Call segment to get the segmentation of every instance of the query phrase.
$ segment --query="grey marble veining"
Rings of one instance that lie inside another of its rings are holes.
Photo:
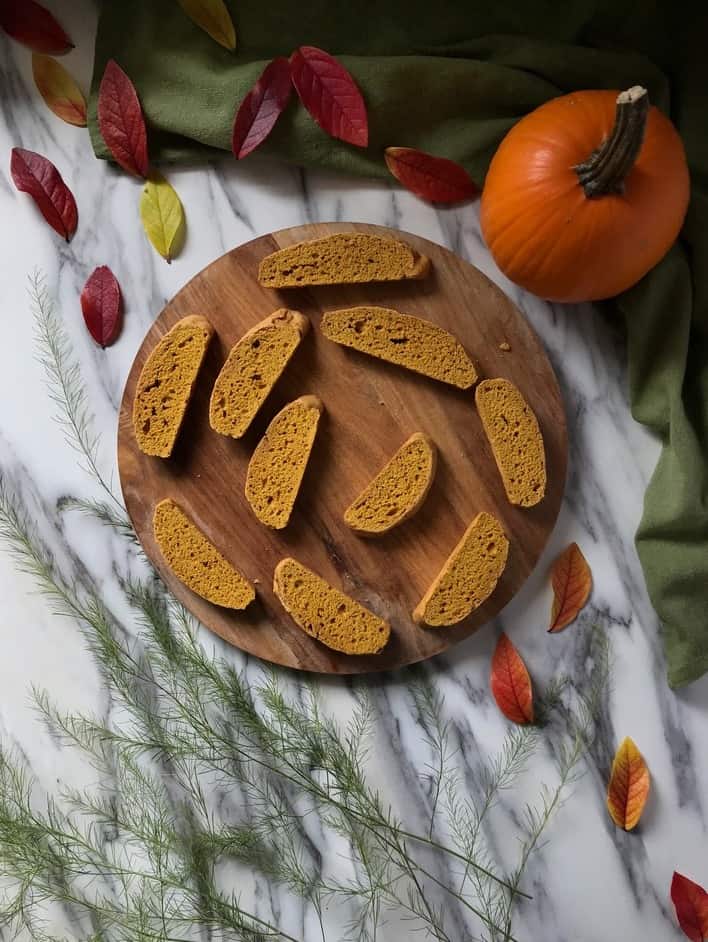
[[[189,228],[184,252],[168,267],[145,240],[137,213],[140,184],[93,158],[86,132],[60,123],[44,106],[34,88],[29,53],[0,34],[0,292],[3,338],[0,344],[0,473],[26,503],[59,565],[100,590],[119,615],[126,615],[116,575],[136,565],[135,551],[110,530],[76,513],[55,513],[76,497],[102,497],[94,483],[84,474],[53,419],[34,340],[26,279],[36,267],[45,272],[88,386],[96,422],[103,431],[100,466],[115,477],[114,433],[122,388],[135,351],[157,311],[192,276],[228,249],[267,231],[311,221],[349,219],[399,227],[447,245],[493,278],[523,310],[545,343],[561,384],[570,430],[570,465],[564,505],[550,544],[532,577],[495,622],[423,669],[443,695],[458,772],[470,794],[479,788],[480,768],[499,747],[508,728],[489,695],[489,662],[498,633],[504,629],[521,649],[539,686],[565,671],[581,686],[592,659],[590,627],[602,625],[610,635],[614,678],[584,770],[547,831],[548,844],[531,859],[524,885],[535,898],[519,907],[514,929],[517,940],[600,942],[615,939],[661,942],[680,939],[668,896],[674,868],[708,885],[708,678],[676,696],[666,686],[657,619],[650,606],[633,544],[644,489],[657,458],[657,444],[630,418],[622,329],[589,306],[561,307],[528,296],[501,276],[481,241],[476,206],[438,211],[383,183],[368,183],[255,160],[239,165],[227,159],[202,167],[167,171],[185,206]],[[86,783],[88,773],[82,759],[39,726],[28,697],[31,685],[45,686],[61,705],[110,717],[115,707],[73,622],[56,616],[4,550],[0,554],[3,642],[0,664],[0,736],[17,749],[45,788]],[[436,760],[404,673],[363,681],[380,715],[368,770],[371,780],[412,827],[428,829],[433,800],[430,767]],[[67,247],[42,221],[27,195],[17,193],[8,175],[11,146],[34,149],[52,158],[77,197],[80,217],[77,235]],[[625,734],[634,737],[652,773],[652,794],[639,830],[631,835],[615,829],[605,811],[605,785],[614,749]],[[550,601],[547,573],[553,557],[573,539],[581,545],[595,574],[591,601],[575,627],[551,639],[544,632]],[[119,341],[108,352],[98,349],[85,331],[77,298],[87,276],[98,264],[110,264],[124,289],[125,325]],[[543,738],[526,774],[502,799],[486,839],[492,852],[511,865],[523,807],[554,774],[550,746]],[[237,881],[256,912],[307,942],[322,937],[311,907],[235,865],[222,876]],[[87,88],[95,11],[87,0],[62,6],[62,16],[78,47],[63,61]],[[313,862],[341,880],[350,875],[345,850],[317,817],[304,815],[301,824]],[[317,682],[326,706],[346,721],[352,704],[350,683],[326,678]],[[245,798],[215,786],[209,800],[226,819],[249,813]],[[260,666],[207,635],[206,642],[256,678]],[[471,937],[463,913],[450,907],[448,929],[453,942]],[[410,938],[410,926],[392,920],[379,937],[393,942]],[[342,938],[342,912],[324,913],[329,940]],[[434,862],[439,880],[453,880],[444,863]],[[437,814],[433,832],[445,837],[442,816]]]

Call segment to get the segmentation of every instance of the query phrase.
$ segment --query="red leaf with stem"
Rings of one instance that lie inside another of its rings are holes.
[[[268,137],[278,118],[287,105],[290,97],[292,87],[289,61],[283,57],[277,57],[268,64],[257,81],[244,98],[235,116],[232,137],[232,150],[237,159],[242,159],[252,152]]]
[[[97,113],[100,132],[115,161],[128,172],[142,178],[147,178],[149,171],[146,128],[143,113],[137,93],[131,80],[114,60],[109,60],[106,66],[99,90]]]
[[[360,91],[349,72],[335,59],[325,51],[313,46],[301,46],[291,56],[290,62],[293,84],[303,104],[320,127],[331,136],[360,147],[368,146],[368,121],[366,107]]]
[[[675,907],[679,924],[685,935],[693,942],[706,942],[708,938],[708,894],[703,887],[677,872],[674,872],[671,887],[671,898]]]
[[[96,268],[87,281],[81,293],[80,302],[85,323],[93,339],[102,347],[109,346],[116,338],[120,330],[122,301],[119,283],[108,266],[101,266]]]
[[[506,634],[502,633],[497,644],[492,660],[491,679],[491,690],[499,708],[508,719],[520,725],[533,723],[534,716],[532,686],[528,671],[518,651]]]
[[[12,38],[36,52],[55,55],[65,53],[73,48],[73,43],[63,28],[49,11],[34,0],[0,0],[0,27]]]
[[[45,157],[37,153],[19,148],[13,148],[11,156],[11,176],[17,189],[30,195],[46,220],[56,232],[69,241],[76,229],[78,220],[78,212],[74,197],[55,166]]]
[[[384,154],[386,163],[393,176],[405,187],[419,197],[430,202],[449,204],[471,199],[479,194],[479,188],[462,166],[449,159],[433,156],[417,149],[406,147],[387,147]]]

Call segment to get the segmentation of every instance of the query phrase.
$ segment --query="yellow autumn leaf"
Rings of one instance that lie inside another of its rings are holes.
[[[184,238],[185,220],[183,206],[175,190],[163,176],[156,172],[152,172],[143,189],[140,202],[140,215],[146,235],[159,254],[169,262],[180,250]]]
[[[236,35],[232,19],[223,0],[178,0],[179,4],[191,19],[217,42],[227,49],[233,51],[236,47]]]
[[[612,819],[617,826],[629,831],[637,825],[645,806],[650,789],[650,777],[648,768],[642,755],[633,740],[627,736],[617,750],[612,766],[610,780],[607,793],[607,808]]]
[[[66,122],[79,127],[85,127],[87,123],[85,98],[77,83],[63,65],[50,56],[33,52],[32,63],[34,81],[40,94],[53,113]]]

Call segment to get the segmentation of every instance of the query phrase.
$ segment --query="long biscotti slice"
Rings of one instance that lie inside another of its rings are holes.
[[[428,321],[387,308],[364,306],[327,312],[322,316],[321,330],[329,340],[463,389],[471,388],[478,379],[476,368],[464,349],[454,336],[442,328]]]
[[[388,623],[327,582],[293,558],[285,558],[275,567],[273,591],[297,625],[305,632],[333,650],[348,654],[376,654],[385,647],[390,635],[390,627]]]
[[[162,457],[170,457],[183,420],[197,376],[214,329],[203,316],[190,315],[177,322],[151,352],[141,371],[136,388],[133,406],[133,423],[135,436],[139,447],[145,454]]]
[[[214,604],[238,610],[245,609],[255,598],[254,587],[234,566],[230,564],[196,526],[173,499],[164,499],[154,509],[153,524],[155,540],[162,554],[175,575],[191,590]]]
[[[508,499],[512,504],[527,507],[535,506],[545,496],[546,482],[546,468],[544,444],[536,417],[515,385],[505,379],[496,378],[483,381],[476,389],[475,398],[479,414],[501,476]]]
[[[334,234],[326,237],[300,243],[280,250],[264,258],[259,265],[258,280],[262,286],[277,288],[317,285],[391,281],[423,278],[428,272],[430,263],[428,258],[418,253],[405,243],[394,239],[361,233],[350,232]]]
[[[244,434],[288,363],[309,328],[309,319],[297,311],[280,309],[250,329],[234,346],[215,381],[210,402],[210,424],[213,429],[223,435],[239,438]]]
[[[256,448],[249,463],[246,480],[245,495],[257,518],[264,524],[275,529],[282,529],[288,524],[302,481],[317,431],[319,421],[323,408],[322,402],[315,396],[303,396],[287,405],[274,417]]]
[[[492,594],[505,567],[508,555],[509,543],[499,522],[490,513],[482,512],[476,516],[455,548],[414,612],[413,617],[416,622],[433,627],[451,626],[458,623],[476,609]]]
[[[364,535],[376,535],[386,533],[415,514],[425,500],[433,480],[437,463],[437,450],[433,441],[425,434],[416,432],[403,444],[385,466],[371,481],[345,512],[344,521],[352,529]]]

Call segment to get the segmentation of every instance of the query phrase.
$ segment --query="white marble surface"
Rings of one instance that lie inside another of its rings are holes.
[[[399,227],[445,244],[480,267],[519,303],[546,344],[562,385],[570,428],[570,470],[563,510],[549,546],[534,575],[498,621],[429,667],[446,700],[445,709],[469,765],[500,742],[506,727],[488,693],[488,669],[496,637],[503,627],[522,651],[535,679],[542,682],[562,668],[582,678],[589,626],[605,625],[612,641],[613,679],[597,740],[581,777],[548,829],[546,846],[532,858],[525,883],[535,899],[520,908],[514,925],[517,940],[604,942],[613,939],[665,942],[680,938],[668,894],[672,871],[677,868],[708,886],[708,677],[677,695],[667,689],[656,618],[649,605],[633,543],[645,486],[657,456],[657,445],[629,416],[622,335],[593,310],[555,308],[523,294],[499,274],[480,240],[476,207],[440,212],[393,188],[251,161],[169,172],[186,208],[189,235],[183,253],[168,266],[145,241],[137,212],[140,184],[94,159],[86,132],[63,124],[46,110],[34,89],[28,52],[0,35],[0,296],[3,331],[0,346],[0,471],[28,503],[60,561],[71,547],[110,598],[116,593],[115,572],[127,552],[118,537],[75,515],[55,515],[64,497],[95,493],[54,421],[34,343],[26,278],[37,267],[46,273],[91,392],[91,405],[104,434],[101,457],[105,468],[113,469],[116,413],[131,360],[151,320],[164,302],[201,268],[233,246],[273,229],[318,220],[357,220]],[[60,783],[84,781],[88,772],[78,755],[50,738],[37,720],[28,697],[31,685],[45,686],[65,707],[104,709],[105,692],[75,624],[55,616],[8,554],[0,549],[0,596],[2,600],[2,656],[0,660],[0,736],[21,748],[39,781],[50,791]],[[371,764],[371,781],[421,829],[427,828],[429,800],[425,767],[431,756],[405,690],[405,675],[373,682],[386,750]],[[67,247],[41,220],[29,197],[15,191],[9,176],[10,148],[17,145],[44,153],[56,163],[76,195],[81,217],[77,234]],[[624,735],[631,735],[643,751],[652,773],[653,791],[639,832],[628,835],[616,830],[604,811],[604,782],[613,749]],[[553,556],[572,539],[580,543],[594,571],[594,595],[578,625],[551,639],[543,631],[550,602],[546,571]],[[118,342],[104,353],[84,331],[77,297],[88,274],[99,264],[109,264],[123,285],[126,324]],[[64,61],[87,88],[95,13],[90,2],[61,3],[63,19],[78,46]],[[529,773],[504,799],[500,835],[510,828],[548,770],[548,757],[542,748]],[[261,916],[279,915],[291,931],[308,942],[321,936],[284,892],[260,895]],[[342,684],[323,683],[329,703],[345,719],[351,702]],[[378,937],[393,940],[410,938],[410,928],[393,922]],[[452,940],[469,936],[453,919]]]

